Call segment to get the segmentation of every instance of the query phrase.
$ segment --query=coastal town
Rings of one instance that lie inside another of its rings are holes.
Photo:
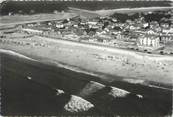
[[[77,116],[81,117],[100,116],[104,117],[111,116],[152,116],[157,117],[168,116],[172,116],[173,72],[173,12],[172,1],[168,0],[40,0],[8,0],[0,2],[0,61],[1,103],[0,115],[5,116],[45,116]]]
[[[151,53],[160,54],[173,54],[173,10],[168,10],[166,11],[159,11],[143,13],[125,14],[116,13],[110,16],[103,16],[87,17],[80,15],[74,17],[61,20],[56,20],[37,22],[28,23],[16,25],[10,28],[4,28],[6,29],[1,28],[0,41],[5,42],[11,34],[16,32],[20,35],[24,35],[27,37],[31,37],[35,35],[43,37],[47,37],[53,39],[59,39],[72,41],[76,42],[93,44],[110,47],[116,48],[127,49],[136,51],[145,52],[151,54]]]

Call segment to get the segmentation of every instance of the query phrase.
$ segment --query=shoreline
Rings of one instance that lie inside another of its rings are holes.
[[[49,62],[51,61],[48,62],[48,61],[37,60],[36,58],[32,57],[26,56],[23,54],[16,52],[12,50],[0,49],[0,54],[3,53],[3,54],[7,54],[11,56],[13,56],[19,58],[25,59],[32,62],[36,62],[41,63],[52,66],[53,64],[57,64],[55,65],[54,66],[62,68],[68,69],[75,72],[82,73],[89,75],[96,76],[97,77],[101,77],[97,74],[95,74],[91,72],[84,70],[81,69],[74,66],[70,66],[59,62],[53,63],[53,61]]]
[[[17,52],[10,50],[0,49],[0,56],[1,58],[1,54],[5,54],[10,56],[15,57],[15,59],[21,58],[23,62],[23,59],[26,63],[30,62],[29,63],[35,62],[39,64],[42,64],[55,67],[62,68],[67,70],[71,70],[71,71],[83,74],[92,76],[93,77],[97,77],[99,81],[98,82],[109,84],[109,79],[112,79],[112,77],[116,77],[114,76],[110,76],[109,74],[97,73],[93,72],[83,69],[80,68],[75,66],[71,66],[63,63],[57,62],[59,61],[54,62],[50,60],[44,61],[40,59],[40,60],[33,57],[26,56]],[[116,81],[133,85],[147,86],[148,87],[157,89],[164,90],[172,91],[173,86],[172,84],[167,84],[159,82],[155,82],[144,80],[135,79],[127,77],[116,76],[117,77]],[[93,81],[98,81],[95,79],[93,79]],[[108,78],[106,81],[105,78]]]
[[[35,38],[37,38],[41,40],[45,39],[43,40],[49,42],[56,44],[56,45],[63,44],[68,45],[72,47],[76,47],[81,48],[80,46],[82,46],[82,48],[88,48],[91,50],[100,51],[106,51],[108,53],[112,53],[121,55],[126,56],[130,56],[136,59],[148,59],[150,61],[165,61],[166,58],[166,61],[173,61],[173,57],[171,56],[166,57],[162,55],[157,56],[159,55],[154,56],[146,53],[142,53],[142,55],[138,52],[131,51],[113,48],[109,48],[101,46],[94,45],[82,43],[77,42],[73,42],[65,40],[61,40],[49,39],[49,38],[35,36]],[[74,62],[74,64],[69,64],[69,62],[65,62],[64,60],[59,60],[51,57],[49,51],[51,52],[52,49],[46,50],[48,52],[45,56],[43,53],[41,55],[37,54],[39,55],[35,54],[39,52],[41,48],[39,48],[38,52],[37,50],[33,51],[35,52],[31,54],[31,52],[25,52],[25,50],[20,50],[20,46],[18,46],[19,48],[13,47],[17,49],[12,49],[11,47],[3,48],[1,49],[5,49],[13,51],[15,50],[15,52],[30,56],[31,58],[33,57],[37,59],[39,58],[42,61],[50,62],[50,63],[54,64],[54,62],[65,63],[69,65],[69,66],[73,66],[77,68],[83,69],[83,70],[87,71],[90,69],[83,67],[81,67],[79,63],[79,65],[73,65],[76,63]],[[127,79],[129,79],[129,77],[133,79],[134,77],[129,76],[125,75],[126,76],[116,75],[121,77],[123,78],[121,79],[128,77]],[[94,72],[91,73],[101,73],[103,72],[94,71],[91,69],[89,70]],[[168,83],[172,85],[172,81],[165,81]],[[141,78],[136,78],[133,80],[138,80]],[[69,51],[73,51],[73,48],[72,50],[70,49]],[[74,55],[74,57],[72,54],[73,58],[77,55]],[[143,78],[146,80],[150,80],[147,78],[147,79]],[[160,81],[158,82],[162,83],[164,82]],[[116,74],[109,74],[111,75],[115,75]],[[159,60],[154,60],[154,59],[158,59]],[[56,49],[56,48],[57,47],[53,48]],[[87,49],[86,53],[88,51]],[[55,51],[57,54],[56,50]],[[73,60],[76,61],[75,59]],[[105,74],[107,73],[102,73]],[[67,49],[68,50],[68,46]],[[61,56],[60,58],[62,58]],[[86,46],[87,44],[87,47]]]
[[[74,95],[82,98],[88,101],[93,104],[94,104],[95,108],[102,112],[110,112],[114,113],[116,110],[116,108],[112,108],[107,110],[108,107],[112,107],[112,105],[115,105],[120,102],[119,97],[122,99],[120,103],[122,108],[123,112],[127,109],[126,105],[134,104],[135,109],[140,107],[141,111],[139,112],[143,112],[144,107],[149,108],[144,105],[154,105],[151,107],[158,107],[154,104],[156,104],[164,106],[171,109],[172,102],[171,97],[172,93],[172,89],[165,89],[157,87],[144,86],[140,84],[132,84],[128,82],[118,81],[113,82],[108,84],[101,82],[99,77],[95,77],[90,75],[87,75],[82,73],[78,73],[66,69],[58,68],[48,65],[36,62],[31,63],[25,59],[21,59],[14,57],[9,56],[11,55],[1,55],[3,56],[2,60],[8,61],[4,63],[6,77],[2,80],[10,85],[5,85],[7,89],[13,89],[11,90],[7,90],[9,94],[13,94],[15,95],[10,97],[14,97],[19,95],[18,101],[21,102],[20,98],[27,93],[32,94],[33,91],[38,91],[40,96],[39,87],[44,87],[43,93],[46,94],[44,97],[47,95],[46,91],[50,89],[55,92],[59,90],[65,92],[65,94]],[[22,90],[26,88],[25,86],[28,86],[24,94],[21,94]],[[121,103],[122,102],[127,102],[128,99],[130,99],[130,103]],[[17,100],[11,101],[12,106]],[[30,83],[36,84],[37,86],[36,88]],[[19,66],[20,69],[16,69],[15,66]],[[48,104],[44,101],[45,102],[41,104]],[[150,111],[146,110],[147,114]],[[36,102],[35,105],[40,104]],[[18,93],[14,92],[15,89]],[[27,90],[31,88],[33,90]],[[33,99],[37,99],[34,96]],[[121,94],[128,94],[124,95]],[[15,88],[18,87],[18,89]],[[102,97],[104,98],[99,98]],[[10,99],[12,98],[7,98]],[[170,104],[168,105],[165,104]],[[64,104],[63,107],[64,109]]]

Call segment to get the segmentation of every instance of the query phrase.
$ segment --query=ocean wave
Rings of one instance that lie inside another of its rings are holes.
[[[140,79],[128,79],[130,78],[126,79],[128,78],[122,80],[133,84],[143,84],[147,81]]]
[[[90,72],[86,70],[81,69],[78,67],[65,64],[59,62],[54,60],[50,60],[49,63],[52,63],[58,67],[67,69],[78,73],[81,73],[97,77],[106,77],[104,75],[100,75],[92,72]],[[11,50],[1,49],[0,48],[0,53],[4,53],[14,56],[25,59],[38,62],[42,62],[44,61],[37,60],[24,55]]]
[[[107,76],[103,75],[96,73],[86,70],[80,68],[75,66],[69,65],[62,63],[61,63],[57,61],[53,61],[53,64],[57,65],[59,67],[67,69],[78,73],[81,73],[93,76],[98,77],[105,77]]]
[[[1,49],[0,48],[0,53],[4,53],[7,54],[18,57],[22,58],[33,61],[38,61],[36,60],[31,58],[24,55],[11,50]]]
[[[57,67],[62,68],[73,71],[74,72],[80,73],[96,77],[103,79],[102,80],[106,79],[110,79],[109,80],[109,82],[111,82],[115,80],[114,76],[112,79],[111,75],[109,78],[109,76],[105,74],[97,73],[83,69],[79,68],[80,67],[65,64],[60,62],[56,60],[54,60],[48,59],[50,60],[42,59],[38,60],[38,59],[31,58],[22,54],[16,52],[11,50],[1,49],[0,48],[0,53],[4,53],[7,54],[21,58],[36,62],[44,63],[48,63],[52,64]],[[161,88],[163,89],[164,87],[159,86],[161,85],[158,86],[158,84],[152,84],[151,86],[151,82],[147,81],[147,80],[126,78],[121,78],[123,79],[118,79],[128,83],[135,84],[146,85],[150,87]],[[108,81],[108,80],[105,80],[107,81]]]

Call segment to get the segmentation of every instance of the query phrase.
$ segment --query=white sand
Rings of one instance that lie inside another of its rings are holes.
[[[16,46],[16,44],[8,43],[0,43],[0,48],[9,49],[42,61],[50,62],[54,63],[59,62],[78,67],[87,70],[87,71],[98,72],[112,75],[121,76],[125,78],[130,78],[135,79],[146,80],[163,83],[170,84],[172,84],[173,78],[173,57],[171,56],[155,55],[149,55],[149,54],[130,51],[125,50],[99,47],[94,46],[90,45],[86,46],[82,44],[72,43],[64,41],[57,41],[50,39],[35,37],[30,38],[32,39],[13,39],[13,41],[19,41],[24,43],[26,42],[31,44],[29,45],[22,44]],[[110,82],[118,79],[103,77],[102,77],[102,79]],[[38,45],[38,43],[42,43],[42,45]],[[113,56],[110,59],[109,56]],[[37,45],[34,44],[37,43]]]

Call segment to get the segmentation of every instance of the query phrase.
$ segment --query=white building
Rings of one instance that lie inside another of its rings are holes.
[[[146,34],[141,36],[140,37],[137,43],[138,47],[141,48],[151,50],[156,49],[161,47],[160,44],[160,40],[159,36],[154,35],[150,35]]]
[[[173,33],[170,33],[166,34],[162,33],[160,36],[161,40],[161,42],[166,43],[170,41],[173,41]]]

